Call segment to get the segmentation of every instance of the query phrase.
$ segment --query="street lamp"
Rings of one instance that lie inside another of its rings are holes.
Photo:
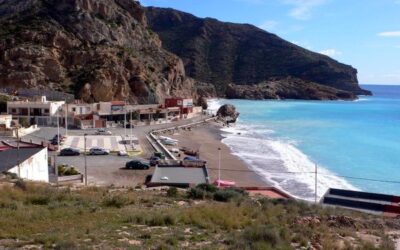
[[[219,155],[218,168],[218,187],[220,187],[221,177],[221,148],[218,148]]]
[[[59,152],[60,146],[60,128],[59,124],[60,106],[57,110],[57,152]]]
[[[87,186],[87,166],[86,151],[86,138],[87,134],[85,132],[84,137],[84,168],[85,182],[85,186]]]

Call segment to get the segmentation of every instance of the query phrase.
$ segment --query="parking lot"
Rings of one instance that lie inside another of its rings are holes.
[[[133,158],[113,155],[103,156],[91,156],[86,156],[88,176],[88,185],[95,185],[108,186],[110,185],[132,187],[136,186],[138,184],[144,183],[145,177],[153,172],[153,167],[148,170],[129,170],[124,168],[126,163]],[[84,173],[84,155],[78,156],[57,156],[57,165],[62,164],[67,164],[71,166],[75,166],[82,173]],[[138,160],[142,158],[134,158]]]
[[[125,130],[122,128],[112,128],[108,130],[111,131],[112,135],[96,135],[96,129],[80,130],[68,130],[68,136],[62,144],[61,148],[71,147],[77,149],[83,154],[84,148],[84,134],[87,134],[86,149],[88,152],[91,147],[102,147],[111,151],[110,155],[104,155],[95,156],[87,155],[86,159],[88,174],[88,184],[93,185],[135,186],[144,182],[146,175],[151,174],[153,170],[126,170],[125,167],[126,162],[136,159],[146,161],[146,158],[153,153],[145,137],[139,138],[140,147],[136,143],[135,148],[134,156],[129,157],[118,156],[116,152],[120,150],[130,150],[130,146],[120,143],[125,136]],[[48,141],[54,137],[57,133],[58,129],[54,127],[42,127],[37,131],[22,138],[27,141],[32,140],[32,142],[39,143],[42,141]],[[79,156],[56,156],[56,165],[65,164],[76,167],[82,173],[84,173],[85,164],[84,155],[82,154]],[[53,157],[59,153],[50,151],[48,155]],[[65,129],[60,127],[60,134],[65,136]],[[128,137],[130,132],[128,128],[126,131]],[[145,144],[145,149],[141,148],[141,144]]]
[[[140,153],[126,157],[118,156],[114,152],[119,150],[121,144],[118,143],[119,138],[123,138],[131,133],[130,129],[118,128],[112,128],[108,129],[113,135],[95,135],[97,129],[75,130],[68,130],[68,135],[65,141],[64,147],[69,146],[73,147],[82,151],[83,147],[83,136],[87,133],[87,151],[91,147],[97,146],[108,147],[113,151],[110,155],[92,156],[86,156],[88,175],[88,181],[90,185],[110,185],[131,187],[144,183],[146,176],[153,173],[153,168],[146,170],[125,170],[125,163],[131,160],[141,160],[148,161],[149,157],[154,154],[154,150],[146,138],[146,134],[153,129],[157,129],[171,127],[171,124],[163,124],[159,125],[136,127],[132,130],[134,136],[137,137],[140,147]],[[43,141],[47,142],[57,134],[58,129],[55,127],[40,127],[40,130],[28,135],[23,136],[23,140],[38,143]],[[57,165],[66,164],[76,167],[81,173],[84,173],[85,158],[82,154],[79,156],[56,156]],[[199,117],[194,119],[183,120],[175,124],[176,126],[202,119]],[[65,128],[60,128],[60,135],[66,135]],[[54,152],[49,152],[49,156],[53,157],[58,153]],[[117,145],[115,142],[113,138],[117,139]]]

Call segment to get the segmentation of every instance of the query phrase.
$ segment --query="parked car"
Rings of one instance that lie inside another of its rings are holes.
[[[50,142],[52,145],[58,145],[58,140],[56,139],[51,139]],[[60,142],[61,142],[61,141],[60,140]]]
[[[137,160],[134,160],[127,162],[125,166],[127,169],[131,169],[146,170],[150,168],[150,165],[141,161]]]
[[[168,145],[175,146],[178,144],[175,140],[170,140],[166,139],[161,141],[164,145]]]
[[[184,157],[183,161],[189,162],[193,162],[198,163],[206,164],[206,161],[205,161],[193,156],[188,156]]]
[[[170,152],[175,154],[179,154],[180,152],[178,148],[172,148],[168,150],[170,151]]]
[[[80,155],[80,154],[79,150],[72,148],[65,148],[60,151],[60,156],[76,156]]]
[[[130,127],[134,128],[134,125],[132,124],[127,123],[125,127],[128,128],[132,128]]]
[[[150,159],[150,166],[154,166],[158,165],[161,159],[160,158],[156,156],[152,156]]]
[[[111,152],[109,150],[99,147],[94,147],[90,149],[89,152],[90,155],[107,155]]]
[[[160,158],[161,159],[165,159],[165,154],[161,152],[156,152],[155,151],[154,156]]]
[[[97,135],[112,135],[112,132],[108,130],[104,129],[99,129],[94,133]]]
[[[128,154],[125,150],[122,150],[118,151],[118,156],[128,156]]]
[[[66,137],[62,135],[55,134],[51,140],[58,140],[58,137],[60,137],[60,141],[62,141],[66,139]]]

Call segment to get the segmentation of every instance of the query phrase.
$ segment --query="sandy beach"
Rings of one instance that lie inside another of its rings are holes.
[[[226,180],[231,180],[236,182],[237,186],[245,187],[254,186],[269,186],[266,182],[262,180],[260,176],[250,170],[246,163],[236,156],[232,154],[230,148],[221,142],[222,138],[220,129],[219,128],[220,125],[214,122],[208,122],[191,128],[191,130],[183,130],[181,129],[173,135],[167,135],[173,138],[179,140],[179,147],[186,147],[200,151],[200,158],[207,161],[208,168],[211,182],[214,182],[218,177],[218,162],[219,158],[218,153],[218,148],[221,148],[221,179]]]

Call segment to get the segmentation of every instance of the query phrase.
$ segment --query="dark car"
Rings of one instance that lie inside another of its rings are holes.
[[[58,145],[59,143],[58,139],[53,139],[49,141],[51,142],[50,143],[53,145]],[[61,141],[60,142],[61,144]]]
[[[58,140],[58,137],[60,137],[60,141],[62,141],[66,139],[66,137],[62,135],[55,134],[51,140]]]
[[[158,165],[161,159],[160,158],[156,156],[152,156],[150,159],[150,166],[154,166]]]
[[[130,161],[126,163],[125,168],[130,169],[135,169],[146,170],[150,168],[150,165],[141,161],[135,160],[131,161]]]
[[[80,155],[80,154],[79,150],[71,148],[65,148],[60,151],[60,156],[76,156]]]
[[[125,126],[127,128],[132,128],[130,127],[134,128],[134,125],[132,124],[127,123]]]
[[[161,159],[165,159],[165,154],[161,152],[155,152],[154,155],[154,157],[157,157]]]

